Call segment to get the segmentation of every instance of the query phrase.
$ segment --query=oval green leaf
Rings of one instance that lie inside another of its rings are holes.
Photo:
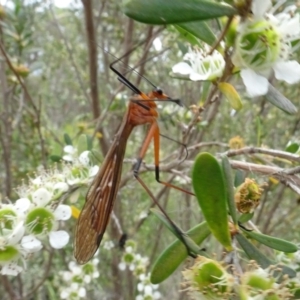
[[[242,234],[238,234],[234,236],[237,240],[241,247],[249,258],[255,260],[259,266],[260,265],[262,268],[266,268],[272,265],[276,265],[276,262],[271,260],[264,255]],[[286,274],[291,278],[295,277],[296,276],[296,272],[292,269],[286,266],[279,266],[283,269],[280,273],[275,271],[274,276],[278,276],[278,277],[283,275]]]
[[[287,113],[290,114],[296,114],[298,111],[297,107],[287,98],[283,95],[275,88],[269,83],[268,89],[268,93],[266,95],[266,99],[275,106]]]
[[[259,242],[260,243],[265,245],[273,249],[284,252],[289,253],[293,253],[297,251],[298,251],[298,246],[294,244],[285,240],[284,240],[267,235],[251,231],[249,231],[242,229],[243,232],[249,237]]]
[[[226,200],[227,199],[223,173],[217,160],[209,153],[201,153],[196,158],[192,173],[192,181],[194,190],[203,214],[212,233],[215,237],[225,248],[228,252],[232,250],[231,242],[231,238],[229,230],[227,213]]]
[[[179,26],[175,25],[174,24],[174,28],[178,31],[180,35],[179,37],[183,40],[187,42],[193,46],[198,45],[196,46],[200,46],[200,43],[196,37],[192,34],[183,28]]]
[[[176,24],[177,29],[179,27],[193,35],[195,37],[208,44],[212,46],[216,41],[217,40],[214,34],[211,29],[207,24],[206,22],[202,21],[193,21],[195,22],[181,23]]]
[[[62,159],[62,157],[58,155],[50,155],[50,157],[51,161],[56,162],[60,162]]]
[[[188,253],[186,247],[182,244],[180,240],[176,240],[169,246],[165,249],[155,262],[152,268],[150,277],[151,283],[156,284],[160,283],[170,276],[187,257]],[[187,232],[187,235],[198,245],[200,244],[209,236],[210,232],[206,222],[204,222],[194,227]]]
[[[234,181],[234,186],[237,187],[241,185],[245,180],[246,176],[244,171],[242,170],[236,170]]]
[[[243,105],[242,104],[241,98],[239,94],[234,87],[234,86],[229,83],[225,82],[220,82],[218,85],[218,87],[221,92],[228,101],[232,108],[237,111],[241,110]]]
[[[242,214],[239,218],[239,220],[238,220],[240,224],[246,223],[247,222],[252,219],[253,215],[254,217],[254,212],[250,213],[248,213]]]
[[[227,203],[230,215],[234,224],[237,224],[237,218],[235,201],[234,196],[234,189],[233,182],[232,171],[231,166],[229,160],[227,156],[223,156],[222,159],[222,165],[225,178],[226,189],[227,193]]]
[[[78,139],[77,146],[78,154],[82,154],[81,153],[87,150],[87,135],[85,134],[81,134]]]
[[[142,23],[162,25],[163,24],[171,24],[201,20],[205,20],[217,18],[223,16],[232,16],[238,12],[232,7],[228,5],[206,0],[174,0],[170,1],[160,0],[125,0],[123,3],[123,12],[129,17]]]
[[[87,150],[91,151],[93,146],[93,140],[91,136],[90,135],[86,135],[87,143]]]
[[[255,260],[262,268],[266,268],[271,265],[276,263],[268,258],[255,247],[244,235],[239,233],[240,234],[235,235],[235,237],[242,248],[248,257],[249,258]]]
[[[287,152],[291,153],[295,153],[299,150],[299,146],[300,147],[298,143],[289,143],[285,150]]]
[[[73,145],[72,140],[68,134],[66,132],[64,135],[64,140],[67,146],[68,145]]]

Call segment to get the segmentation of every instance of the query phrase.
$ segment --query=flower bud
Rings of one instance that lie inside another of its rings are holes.
[[[238,211],[244,214],[245,213],[252,213],[257,206],[258,206],[260,202],[260,198],[263,190],[260,185],[257,184],[255,180],[248,178],[246,178],[244,183],[239,186],[236,191],[235,196],[235,201]]]
[[[234,283],[234,279],[232,275],[228,273],[224,267],[221,264],[214,260],[206,258],[199,255],[194,264],[190,269],[183,271],[183,275],[186,281],[186,284],[190,286],[188,289],[190,290],[191,294],[200,296],[201,293],[202,299],[227,299],[230,295]]]

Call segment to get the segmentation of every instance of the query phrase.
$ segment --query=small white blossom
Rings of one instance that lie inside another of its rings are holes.
[[[68,266],[69,270],[65,271],[61,271],[59,274],[61,278],[62,278],[64,282],[60,284],[60,299],[70,299],[72,300],[84,298],[86,297],[86,290],[85,286],[90,284],[94,279],[99,277],[99,273],[96,266],[100,263],[98,259],[94,259],[88,263],[84,266],[80,265],[73,261],[69,262]],[[80,278],[80,281],[77,279]]]
[[[139,294],[137,298],[135,299],[143,299],[148,297],[152,297],[152,299],[160,299],[161,297],[161,293],[157,291],[158,287],[158,285],[151,284],[150,279],[150,273],[146,274],[141,274],[139,277],[140,281],[137,286],[137,290],[139,291]]]
[[[294,60],[288,60],[292,50],[291,42],[300,39],[300,20],[299,15],[296,11],[296,6],[289,7],[289,10],[281,12],[280,14],[274,15],[272,13],[270,0],[252,0],[252,6],[253,18],[243,21],[239,27],[239,34],[237,34],[235,52],[232,59],[235,66],[241,69],[240,73],[248,94],[252,97],[264,95],[268,92],[269,83],[268,78],[273,70],[275,77],[279,80],[283,80],[289,84],[293,84],[300,81],[300,64]]]
[[[107,250],[112,250],[110,249],[114,248],[115,245],[114,245],[113,241],[105,241],[103,245],[103,248]]]
[[[177,74],[188,78],[193,81],[203,81],[207,80],[211,81],[216,79],[222,76],[224,69],[225,65],[225,61],[223,57],[219,52],[215,50],[212,54],[207,54],[208,51],[204,50],[191,50],[187,53],[186,53],[183,60],[187,62],[181,62],[173,66],[172,70],[175,75]]]

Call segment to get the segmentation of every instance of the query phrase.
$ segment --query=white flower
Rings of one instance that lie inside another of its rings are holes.
[[[137,289],[140,295],[137,295],[140,297],[135,299],[142,299],[152,297],[152,299],[159,299],[161,296],[160,292],[157,291],[158,287],[158,285],[155,285],[151,284],[150,279],[150,273],[146,274],[141,274],[139,277],[140,281],[137,286]]]
[[[107,250],[110,250],[116,246],[114,245],[113,241],[105,241],[103,245],[103,248]]]
[[[71,286],[67,287],[66,287],[61,291],[60,296],[61,299],[76,299],[85,298],[86,296],[86,289],[83,287],[79,287],[78,283],[72,283]]]
[[[75,148],[71,145],[68,145],[64,147],[64,152],[67,154],[63,156],[63,159],[68,162],[72,162],[74,159],[75,154],[76,156],[77,149]]]
[[[94,259],[88,263],[85,266],[79,265],[75,261],[70,261],[68,265],[69,269],[68,271],[61,271],[59,274],[61,278],[65,281],[66,286],[60,285],[60,297],[63,299],[68,299],[73,300],[82,298],[86,299],[86,290],[84,286],[90,284],[92,280],[99,277],[99,273],[97,269],[97,264],[98,266],[99,261],[98,259]]]
[[[6,219],[5,226],[1,223],[0,251],[0,274],[5,275],[11,275],[15,276],[19,274],[24,268],[18,265],[21,261],[25,265],[25,260],[33,253],[40,250],[42,247],[35,247],[27,248],[23,243],[25,230],[24,221],[20,221],[16,215],[13,219],[10,214],[6,215],[11,217],[9,218],[5,218],[5,211],[2,211],[2,219]]]
[[[54,249],[59,249],[65,246],[69,241],[69,234],[66,232],[61,230],[57,231],[58,227],[58,221],[63,221],[68,220],[71,216],[71,210],[70,206],[64,205],[58,205],[54,211],[51,201],[53,194],[45,188],[40,188],[32,193],[32,201],[34,205],[30,209],[27,214],[25,223],[31,235],[38,236],[48,235],[50,244]]]
[[[208,55],[205,50],[191,50],[187,53],[186,53],[183,59],[188,62],[181,62],[173,66],[172,70],[175,75],[177,74],[188,78],[193,81],[207,80],[211,81],[221,76],[222,76],[225,65],[225,62],[223,57],[216,49],[213,53]]]
[[[275,16],[267,12],[271,5],[271,0],[252,0],[252,6],[253,18],[247,20],[241,23],[239,29],[239,33],[236,40],[236,47],[232,60],[235,66],[241,69],[241,76],[250,97],[265,95],[268,91],[269,83],[267,79],[273,70],[275,77],[279,80],[283,80],[289,84],[293,84],[300,81],[300,64],[294,60],[288,60],[292,50],[291,42],[300,38],[300,21],[299,14],[295,13],[296,7],[291,5],[288,9]]]

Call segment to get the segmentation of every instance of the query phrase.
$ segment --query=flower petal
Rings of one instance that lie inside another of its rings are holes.
[[[93,177],[94,176],[98,173],[99,169],[99,166],[96,165],[94,166],[93,167],[89,169],[89,177]]]
[[[289,84],[293,84],[300,81],[300,65],[297,61],[293,60],[294,61],[281,61],[276,63],[273,67],[274,73],[275,71],[275,76],[278,80],[282,80],[288,83]]]
[[[5,264],[2,268],[0,272],[3,275],[8,275],[17,276],[21,271],[22,273],[23,268],[14,263],[8,263],[10,264]]]
[[[30,200],[27,198],[22,198],[18,199],[15,203],[16,210],[19,212],[24,213],[27,211],[30,205]]]
[[[282,15],[285,15],[289,17],[289,20],[283,20],[280,25],[280,29],[281,33],[284,37],[285,40],[293,40],[293,37],[295,37],[299,36],[300,30],[300,18],[299,14],[295,13],[294,17],[290,18],[290,15],[285,13],[282,13]],[[292,36],[291,34],[292,32]]]
[[[173,74],[174,73],[183,75],[187,75],[194,71],[193,70],[190,65],[184,62],[181,62],[177,64],[172,67]]]
[[[263,16],[272,5],[271,0],[253,0],[252,3],[251,9],[255,18],[258,19],[259,19],[263,18]]]
[[[267,93],[269,84],[267,79],[264,77],[258,74],[254,71],[250,69],[243,69],[240,74],[241,74],[242,79],[246,87],[247,93],[248,93],[250,97],[254,97],[264,95]]]
[[[41,188],[32,193],[32,200],[36,205],[44,207],[45,206],[46,206],[51,199],[52,198],[52,194],[47,190],[45,188]]]
[[[193,72],[192,72],[189,77],[191,77],[189,78],[193,81],[208,80],[209,76],[208,74],[201,74]]]
[[[122,263],[119,263],[118,268],[122,271],[124,271],[126,268],[126,264],[124,262],[120,262]]]
[[[84,287],[80,287],[78,291],[78,295],[80,298],[84,298],[86,295],[86,289]]]
[[[67,154],[72,154],[76,152],[76,150],[72,145],[68,145],[64,147],[64,152],[69,153]]]
[[[61,158],[64,158],[62,159],[68,162],[72,162],[73,161],[73,157],[70,155],[65,155]]]
[[[42,245],[41,241],[37,239],[32,235],[26,235],[28,236],[24,236],[21,241],[21,245],[24,249],[25,251],[33,253],[34,252],[36,252],[42,249]]]
[[[90,151],[84,151],[80,154],[79,159],[79,161],[82,165],[87,166],[88,166],[90,161],[89,156]]]
[[[59,192],[63,192],[61,193],[68,191],[69,187],[67,183],[63,182],[57,182],[53,187],[53,189],[58,191]]]
[[[72,211],[71,212],[71,207],[67,205],[62,205],[64,204],[60,205],[59,205],[54,212],[54,217],[55,215],[56,220],[67,220],[71,217]]]
[[[19,222],[13,230],[12,234],[11,235],[8,239],[8,244],[14,245],[15,244],[19,242],[23,236],[25,232],[25,227],[23,222]]]
[[[60,249],[64,247],[69,241],[69,234],[65,231],[55,231],[49,233],[49,241],[51,246],[56,249]]]

